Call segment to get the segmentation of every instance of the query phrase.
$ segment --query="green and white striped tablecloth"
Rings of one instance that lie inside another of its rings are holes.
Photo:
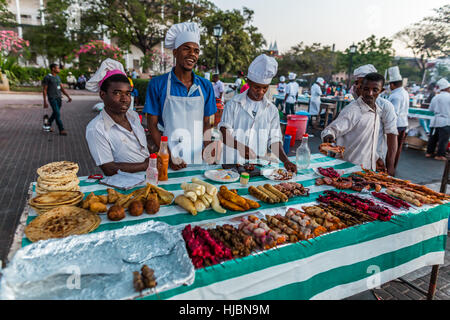
[[[144,299],[211,299],[341,299],[378,286],[425,266],[444,263],[448,219],[450,210],[448,204],[438,206],[427,206],[418,210],[414,209],[395,219],[395,223],[387,222],[375,222],[330,233],[307,242],[285,245],[277,248],[196,271],[195,282],[190,286],[184,286],[146,297]],[[94,232],[101,232],[143,222],[152,219],[168,223],[181,231],[187,224],[202,225],[224,221],[244,214],[231,212],[224,215],[218,214],[210,210],[200,213],[194,217],[177,206],[163,206],[157,215],[151,217],[145,214],[139,217],[128,216],[120,222],[111,222],[103,214],[101,226]],[[343,170],[347,174],[360,171],[360,167],[344,161],[327,157],[320,154],[313,154],[310,168],[299,172],[296,181],[311,189],[310,196],[291,199],[288,204],[267,205],[261,202],[261,208],[254,211],[266,214],[284,213],[287,207],[300,208],[305,205],[313,204],[320,193],[334,188],[327,186],[314,186],[316,175],[311,168],[330,167]],[[191,166],[179,172],[169,171],[169,181],[159,184],[176,195],[182,193],[180,186],[182,182],[190,182],[194,176],[212,182],[203,177],[204,170],[218,168],[220,166]],[[81,190],[85,193],[106,194],[106,187],[97,183],[88,183],[84,176],[80,181]],[[238,189],[240,194],[255,200],[239,183],[228,184],[228,188]],[[276,183],[261,177],[251,179],[251,185]],[[27,224],[36,216],[35,212],[30,208]],[[22,246],[29,245],[29,240],[23,237]]]
[[[415,118],[429,120],[433,119],[434,115],[434,113],[433,112],[426,109],[416,108],[409,108],[408,115],[408,117],[413,118]]]

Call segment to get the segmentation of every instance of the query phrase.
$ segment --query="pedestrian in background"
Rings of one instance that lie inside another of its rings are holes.
[[[285,105],[285,111],[286,117],[290,114],[295,114],[295,105],[298,100],[299,86],[297,82],[296,81],[296,76],[298,76],[294,73],[289,73],[288,77],[290,81],[286,87],[286,92],[284,101]]]
[[[53,111],[51,116],[49,120],[50,131],[53,132],[53,129],[51,127],[54,120],[56,121],[59,130],[59,134],[66,136],[68,132],[64,129],[61,117],[62,98],[61,91],[68,99],[69,104],[72,100],[69,95],[61,85],[61,80],[58,74],[60,73],[60,69],[58,65],[53,63],[50,66],[51,73],[45,76],[42,82],[43,88],[44,109],[48,108],[49,103]]]
[[[444,78],[437,83],[440,93],[432,99],[429,110],[435,113],[435,115],[431,122],[432,133],[429,139],[426,157],[429,158],[433,157],[437,144],[438,150],[437,154],[434,158],[435,160],[446,161],[446,153],[450,136],[450,83]]]

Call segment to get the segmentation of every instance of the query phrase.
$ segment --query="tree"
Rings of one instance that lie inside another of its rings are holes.
[[[123,54],[119,48],[105,43],[101,40],[93,40],[83,45],[75,52],[75,56],[79,61],[79,65],[80,69],[89,71],[90,72],[96,72],[92,69],[101,64],[101,62],[108,58],[120,61],[122,63],[124,63],[123,58]]]
[[[337,57],[337,53],[333,51],[331,47],[319,43],[315,43],[310,46],[306,45],[302,42],[291,48],[283,57],[279,59],[279,74],[283,74],[287,75],[290,71],[299,74],[314,74],[315,77],[320,76],[324,77],[325,79],[329,81],[336,67]]]
[[[352,56],[352,63],[353,69],[363,65],[370,64],[374,65],[378,72],[382,74],[391,66],[395,53],[394,49],[392,48],[393,40],[383,37],[378,40],[374,34],[368,38],[357,43],[357,52]],[[347,71],[349,67],[351,57],[350,50],[348,47],[344,52],[339,54],[337,66],[337,71]]]
[[[152,1],[134,0],[123,1],[117,0],[86,0],[86,8],[83,12],[83,20],[88,26],[100,28],[102,26],[106,28],[103,32],[107,32],[110,37],[117,39],[119,47],[125,50],[129,50],[131,45],[136,46],[144,55],[146,60],[144,61],[147,66],[151,63],[151,57],[153,48],[164,40],[166,32],[171,24],[185,21],[194,18],[199,19],[208,14],[210,9],[215,6],[207,0],[198,0],[194,2],[185,0],[156,0]],[[162,10],[164,13],[164,18],[162,15]]]
[[[202,26],[204,30],[201,35],[201,46],[202,52],[199,60],[199,64],[202,68],[211,70],[215,68],[216,54],[216,39],[213,34],[213,28],[218,24],[222,26],[223,30],[223,34],[219,41],[219,55],[218,59],[219,69],[221,73],[228,72],[235,73],[238,71],[246,72],[252,60],[262,52],[262,48],[266,43],[262,35],[257,32],[257,28],[251,25],[254,12],[249,9],[244,7],[242,13],[238,9],[223,11],[218,9],[202,19]]]
[[[425,76],[427,65],[429,59],[438,57],[442,55],[445,56],[449,55],[450,49],[450,5],[446,5],[434,10],[436,14],[435,16],[427,17],[397,33],[394,38],[402,42],[406,47],[412,51],[417,65],[420,69],[423,76],[423,81],[425,80]]]
[[[14,26],[15,24],[15,18],[13,13],[8,10],[7,1],[5,0],[0,0],[0,26]]]

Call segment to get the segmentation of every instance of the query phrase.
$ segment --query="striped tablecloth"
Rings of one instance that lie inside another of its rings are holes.
[[[307,242],[285,245],[277,248],[196,271],[196,277],[193,285],[181,287],[146,297],[144,299],[212,299],[341,299],[378,286],[425,266],[443,264],[445,251],[448,219],[450,210],[448,204],[437,206],[427,206],[418,210],[414,209],[394,219],[396,223],[386,222],[374,222],[330,233]],[[103,214],[101,226],[94,232],[100,232],[138,223],[151,219],[165,222],[175,227],[179,233],[187,224],[196,225],[209,225],[243,215],[243,213],[228,212],[225,216],[209,210],[194,217],[175,205],[162,207],[157,215],[151,217],[145,214],[139,217],[128,216],[120,222],[111,222]],[[264,214],[284,214],[287,207],[300,208],[305,205],[313,204],[320,193],[334,188],[327,186],[314,186],[316,176],[311,168],[323,167],[330,167],[343,170],[347,174],[361,170],[357,165],[313,153],[310,168],[299,172],[296,181],[311,189],[310,196],[294,198],[286,205],[281,204],[271,205],[261,203],[261,208],[255,211]],[[196,177],[206,180],[203,175],[204,170],[218,168],[218,166],[191,166],[179,172],[169,171],[169,181],[159,184],[176,195],[182,193],[180,184]],[[85,193],[106,194],[106,187],[97,183],[88,183],[83,176],[80,180],[81,191]],[[255,200],[239,183],[226,185],[230,188],[238,189],[240,194]],[[251,185],[276,183],[261,177],[251,179]],[[27,224],[36,216],[35,212],[30,208]],[[29,245],[29,240],[23,237],[22,246]]]
[[[426,109],[416,108],[409,108],[408,117],[413,118],[415,118],[429,120],[433,119],[434,115],[434,113],[433,112]]]

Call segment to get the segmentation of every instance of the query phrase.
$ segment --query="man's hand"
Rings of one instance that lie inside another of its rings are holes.
[[[239,152],[241,156],[242,157],[247,160],[255,160],[257,157],[254,151],[247,146],[239,148]]]
[[[67,100],[68,103],[72,102],[72,100],[70,96],[66,97],[68,98],[68,102]]]
[[[169,160],[169,166],[172,170],[177,171],[183,169],[187,167],[186,163],[180,158],[176,158],[172,159],[172,156]]]
[[[293,163],[289,161],[286,161],[284,164],[284,166],[286,169],[287,170],[294,173],[297,173],[297,168],[296,164]]]
[[[334,137],[332,135],[328,135],[324,137],[323,140],[324,143],[334,143],[335,141]]]
[[[48,104],[48,102],[46,101],[44,101],[44,105],[43,108],[46,109],[49,107]]]
[[[385,172],[383,173],[387,172],[387,170],[384,162],[381,158],[377,160],[376,165],[376,171],[379,172]]]

